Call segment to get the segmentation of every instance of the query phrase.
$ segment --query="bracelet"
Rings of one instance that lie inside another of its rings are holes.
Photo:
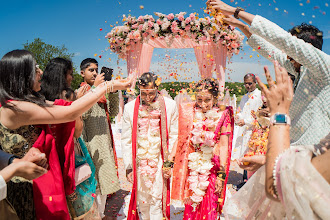
[[[287,150],[285,150],[276,157],[273,170],[273,182],[274,194],[272,196],[276,199],[278,199],[277,181],[277,166],[279,161],[282,156],[286,151]]]
[[[106,82],[105,81],[107,88],[106,89],[106,93],[112,93],[113,91],[113,86],[114,88],[113,84],[113,80],[110,81]]]
[[[175,162],[171,161],[168,160],[164,162],[163,165],[164,168],[173,168],[174,164],[174,163]]]
[[[234,13],[234,17],[237,19],[239,19],[239,15],[238,17],[240,11],[244,11],[244,9],[240,7],[237,7]]]
[[[226,177],[226,173],[223,171],[218,171],[217,174],[217,179],[224,181],[225,181]]]

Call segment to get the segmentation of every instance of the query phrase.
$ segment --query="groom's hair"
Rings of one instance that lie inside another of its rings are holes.
[[[139,78],[138,82],[138,86],[143,86],[143,87],[145,86],[152,85],[156,88],[158,87],[156,83],[156,81],[158,77],[153,73],[149,72],[146,72],[142,74]]]
[[[295,36],[299,39],[301,39],[308,43],[312,44],[315,47],[321,50],[322,50],[323,40],[323,32],[321,31],[316,27],[315,26],[304,23],[303,23],[300,25],[294,26],[293,28],[289,30],[289,33],[291,33],[291,35]]]

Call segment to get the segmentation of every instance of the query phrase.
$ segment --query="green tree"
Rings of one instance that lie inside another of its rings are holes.
[[[42,70],[44,70],[48,62],[52,59],[58,57],[66,58],[71,60],[74,56],[74,54],[73,53],[69,53],[67,48],[64,45],[60,46],[55,46],[44,42],[39,38],[35,38],[33,42],[28,42],[22,45],[25,47],[23,48],[33,53],[36,60],[36,61]]]
[[[35,38],[33,42],[28,42],[24,44],[23,45],[25,50],[27,50],[33,53],[36,60],[36,61],[42,70],[45,70],[45,68],[50,60],[54,58],[59,57],[65,58],[71,60],[74,56],[74,54],[69,52],[65,45],[60,46],[56,46],[49,44],[45,43],[42,39],[38,38]],[[71,87],[74,89],[78,88],[83,79],[80,75],[81,74],[76,74],[76,69],[74,64],[73,63],[73,68],[74,76]]]

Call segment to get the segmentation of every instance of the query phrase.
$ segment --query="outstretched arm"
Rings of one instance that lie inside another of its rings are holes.
[[[105,93],[108,87],[103,84],[99,86],[94,90],[88,93],[79,99],[75,101],[69,106],[59,106],[55,105],[48,107],[42,107],[30,102],[18,101],[14,101],[10,102],[20,111],[13,110],[8,108],[3,108],[1,113],[0,119],[2,123],[7,127],[11,129],[15,129],[25,125],[46,124],[55,124],[68,122],[73,121],[94,105]],[[114,80],[113,85],[114,89],[120,89],[125,88],[130,86],[131,80],[122,81]]]

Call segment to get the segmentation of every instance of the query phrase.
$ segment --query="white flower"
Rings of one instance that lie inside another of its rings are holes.
[[[154,23],[154,32],[157,33],[159,32],[160,28],[158,24],[156,23]]]
[[[196,188],[196,189],[192,191],[198,196],[204,196],[205,195],[205,191],[198,188]]]
[[[191,161],[198,161],[201,157],[201,153],[199,152],[192,152],[194,153],[190,153],[188,156],[188,160]]]
[[[205,154],[212,154],[213,152],[213,147],[211,147],[203,145],[202,147],[201,145],[201,151],[203,152],[203,156]]]
[[[204,181],[206,182],[199,182],[198,187],[199,188],[202,190],[206,190],[209,184],[209,181]]]

